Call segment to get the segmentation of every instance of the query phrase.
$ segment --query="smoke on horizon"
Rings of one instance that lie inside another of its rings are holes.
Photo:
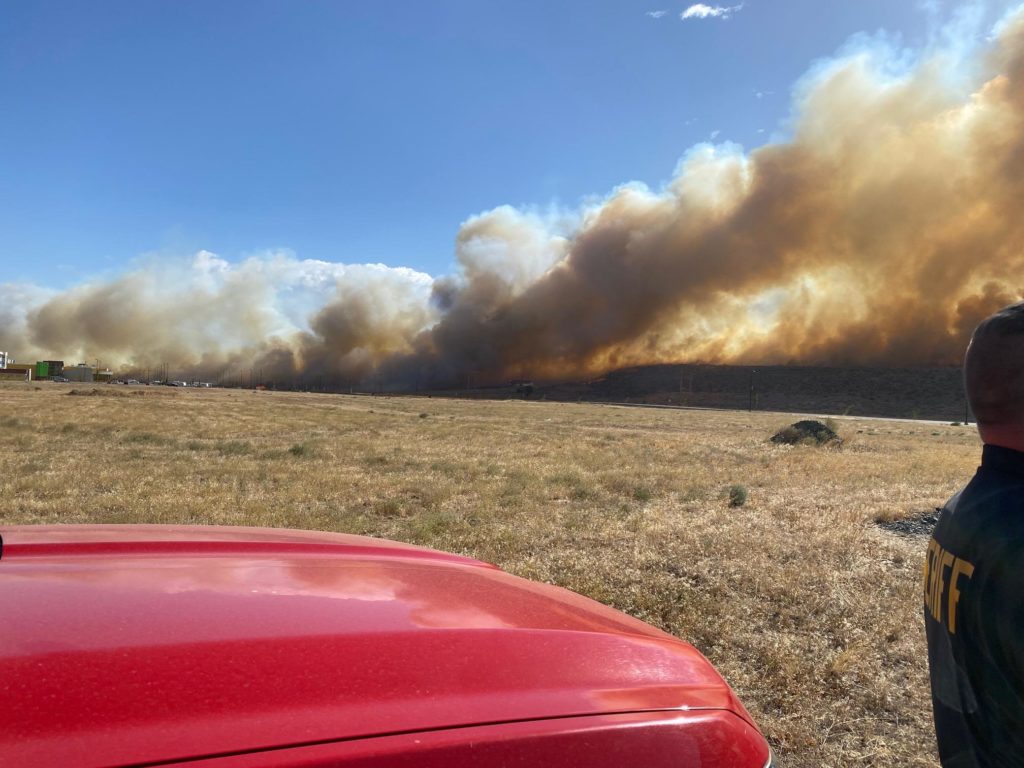
[[[456,239],[457,273],[436,279],[410,269],[304,261],[286,253],[266,254],[232,264],[204,251],[186,262],[152,259],[126,275],[54,293],[33,286],[0,284],[0,346],[23,358],[100,359],[112,366],[153,369],[162,364],[211,380],[239,368],[260,368],[267,379],[293,380],[297,377],[397,387],[517,378],[553,379],[585,376],[626,365],[671,362],[945,365],[959,362],[971,330],[982,317],[1024,293],[1024,10],[1006,18],[983,48],[966,56],[935,49],[911,63],[880,40],[867,42],[816,68],[795,89],[790,138],[745,153],[736,144],[698,145],[688,152],[663,190],[627,183],[602,200],[554,217],[503,206],[463,222]]]

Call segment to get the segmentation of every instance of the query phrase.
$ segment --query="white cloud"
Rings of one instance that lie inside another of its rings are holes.
[[[711,140],[715,140],[720,134],[720,130],[715,130],[710,133],[710,138]]]
[[[757,99],[762,99],[767,96],[774,95],[774,91],[767,90],[765,91],[755,91],[755,95]]]
[[[652,11],[648,11],[644,14],[647,16],[655,19],[659,19],[667,14],[667,10],[656,10]]]
[[[679,15],[682,20],[695,19],[720,18],[724,20],[730,18],[731,15],[739,11],[744,7],[743,3],[733,6],[712,6],[702,3],[698,3],[690,6]]]

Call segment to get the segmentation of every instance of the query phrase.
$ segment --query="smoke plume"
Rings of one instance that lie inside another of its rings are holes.
[[[163,363],[210,379],[239,368],[259,368],[265,377],[404,387],[523,378],[549,379],[583,376],[625,365],[672,361],[900,365],[957,364],[974,325],[989,312],[1022,296],[1024,273],[1024,11],[1005,18],[984,48],[966,56],[950,50],[932,50],[910,63],[880,41],[868,42],[816,68],[795,89],[788,138],[745,153],[736,144],[698,145],[686,153],[671,181],[658,191],[632,182],[573,212],[553,217],[502,206],[463,223],[456,239],[457,272],[438,279],[408,269],[302,261],[289,254],[268,254],[234,265],[203,251],[185,265],[154,260],[117,279],[50,295],[30,286],[0,285],[0,348],[28,356],[96,357],[111,365],[151,368]],[[11,314],[13,300],[26,311]]]

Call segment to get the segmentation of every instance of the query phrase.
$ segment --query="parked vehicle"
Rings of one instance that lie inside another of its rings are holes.
[[[527,766],[762,768],[772,765],[768,744],[727,684],[695,648],[644,623],[566,590],[517,578],[481,561],[384,540],[304,531],[211,527],[71,526],[0,527],[0,613],[5,619],[0,644],[1,756],[11,766],[70,766],[183,765],[208,768]]]

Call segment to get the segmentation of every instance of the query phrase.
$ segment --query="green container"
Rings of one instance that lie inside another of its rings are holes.
[[[45,379],[49,377],[49,363],[46,361],[41,361],[36,363],[35,376],[36,379]]]

